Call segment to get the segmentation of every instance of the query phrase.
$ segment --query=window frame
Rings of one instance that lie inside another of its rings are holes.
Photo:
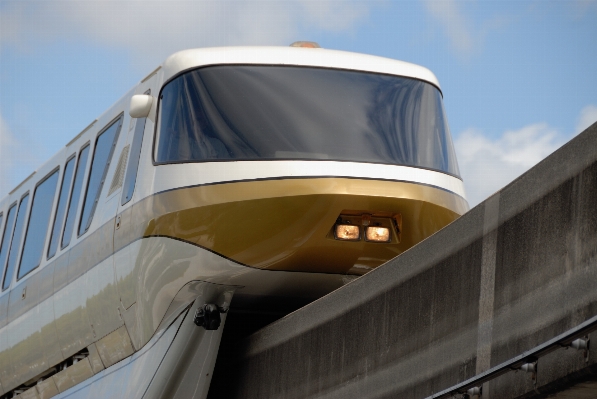
[[[13,203],[8,206],[6,214],[7,214],[7,218],[4,224],[4,228],[2,231],[2,240],[0,240],[0,253],[4,249],[3,245],[4,243],[4,239],[6,235],[6,227],[8,227],[8,222],[11,210],[17,207],[19,200],[15,200]],[[8,262],[8,253],[5,260],[2,265],[0,265],[1,270],[0,277],[0,292],[6,291],[2,287],[2,282],[4,281],[4,277],[6,270],[6,266]],[[6,244],[9,248],[12,241],[12,235],[14,232],[14,226],[16,222],[16,214],[13,224],[12,222],[11,231],[8,233],[11,234],[10,240]],[[18,209],[15,210],[18,212]]]
[[[75,223],[76,226],[77,238],[82,236],[89,231],[99,200],[101,196],[106,178],[111,165],[112,165],[112,159],[118,142],[124,119],[124,112],[120,113],[102,128],[95,137],[93,148],[93,153],[89,165],[89,170],[86,170],[86,180],[85,189],[83,192],[83,199],[78,217],[78,223]],[[87,196],[91,181],[91,175],[93,171],[93,163],[95,159],[98,141],[99,137],[108,130],[115,124],[118,124],[110,150],[98,188],[98,190],[89,214],[89,218],[83,231],[80,233],[84,214],[85,206],[88,200]]]
[[[4,212],[1,212],[0,210],[0,250],[1,252],[2,242],[4,237],[3,237],[5,232],[4,231],[4,223],[5,225],[4,216]],[[2,279],[4,270],[3,271],[3,266],[0,265],[0,279]],[[0,292],[1,294],[1,289]]]
[[[23,239],[17,260],[18,264],[15,268],[15,272],[17,277],[15,281],[19,281],[41,266],[43,262],[43,255],[46,251],[44,250],[48,244],[48,229],[50,226],[49,222],[52,216],[53,202],[50,210],[50,215],[48,218],[48,224],[46,227],[46,232],[41,254],[40,263],[23,275],[19,277],[23,254],[28,236],[31,219],[31,214],[35,200],[35,196],[37,193],[37,189],[45,182],[52,177],[53,173],[60,172],[60,165],[58,165],[37,182],[33,190],[33,194],[31,198],[31,203],[28,207],[29,211],[27,215],[26,225],[24,231]],[[55,200],[56,195],[56,191],[54,191],[53,201]],[[60,175],[59,173],[58,178],[59,180]]]
[[[4,218],[3,220],[4,214],[4,212],[0,212],[0,247],[3,237],[3,226]]]
[[[69,193],[69,197],[66,211],[65,218],[60,236],[59,248],[57,249],[57,253],[67,248],[70,244],[72,240],[72,236],[73,232],[71,230],[71,236],[67,244],[63,246],[64,239],[64,235],[66,227],[66,223],[68,219],[68,215],[70,210],[70,206],[73,199],[73,192],[76,179],[81,156],[82,153],[88,146],[91,151],[91,143],[92,142],[88,141],[83,144],[75,154],[77,158],[77,162],[75,166],[73,181],[70,188]],[[78,209],[80,205],[80,197],[81,193],[79,193],[79,197],[77,200],[77,208],[74,209],[74,217],[75,217],[73,229],[77,226],[77,219],[79,215]],[[83,180],[81,184],[84,185],[87,168],[87,164],[86,164],[83,171]],[[85,163],[89,163],[89,159],[87,159]]]
[[[421,82],[429,85],[438,91],[445,111],[444,97],[442,90],[437,84],[418,77],[366,70],[336,67],[330,67],[310,65],[273,64],[255,63],[217,63],[192,67],[178,72],[161,84],[157,97],[157,101],[151,153],[151,161],[153,166],[173,165],[182,164],[193,164],[231,162],[236,162],[240,161],[247,162],[274,161],[293,161],[297,160],[302,161],[318,162],[322,160],[314,159],[277,158],[273,159],[244,159],[240,158],[236,159],[210,159],[190,161],[175,161],[161,162],[157,161],[158,144],[161,133],[160,125],[163,91],[169,84],[181,76],[194,71],[206,68],[225,66],[247,67],[290,67],[316,69],[361,73],[408,79]],[[456,178],[462,180],[462,172],[456,174],[446,171],[419,165],[418,166],[397,164],[380,162],[367,162],[336,159],[325,159],[324,161],[366,163],[389,165],[406,166],[445,174]],[[449,136],[455,151],[454,142],[454,138],[449,130]],[[445,123],[449,126],[447,118]],[[458,170],[459,165],[456,163]]]
[[[60,246],[61,242],[60,241],[62,234],[61,234],[64,227],[65,218],[68,211],[68,207],[70,198],[70,195],[74,181],[74,175],[76,167],[76,158],[75,161],[75,165],[72,172],[73,178],[67,192],[65,193],[67,197],[66,199],[65,212],[63,218],[62,225],[58,232],[56,252],[51,256],[49,256],[50,246],[52,239],[53,231],[57,220],[58,214],[58,208],[60,204],[61,196],[64,183],[65,174],[67,169],[67,164],[77,156],[77,151],[70,156],[66,160],[62,169],[60,189],[58,191],[58,199],[55,206],[51,226],[52,226],[49,239],[47,244],[48,246],[45,252],[46,256],[46,260],[52,259],[61,249]]]
[[[124,206],[131,201],[134,195],[141,157],[143,146],[145,128],[148,117],[141,118],[137,118],[129,152],[128,160],[124,178],[121,196],[120,206]],[[149,89],[143,93],[146,95],[151,95],[151,89]],[[135,173],[128,174],[133,166],[135,167]],[[136,151],[135,143],[137,143],[138,136],[140,137],[138,143],[138,151]],[[141,130],[138,131],[141,119],[143,121]],[[131,188],[127,187],[127,183],[133,187]],[[134,152],[138,152],[137,156],[135,156]],[[128,196],[130,190],[130,198]]]
[[[10,257],[12,250],[12,245],[14,241],[14,236],[15,230],[17,226],[20,207],[23,201],[26,197],[30,195],[30,191],[28,189],[20,198],[15,204],[19,204],[17,206],[14,225],[13,224],[12,234],[9,245],[9,251],[7,254],[6,262],[3,274],[3,278],[0,282],[1,287],[3,292],[10,289],[15,272],[14,268],[12,271],[13,277],[12,275],[6,288],[4,288],[4,283],[7,276],[6,274],[8,271],[8,265],[10,261]],[[15,260],[15,270],[16,268],[16,264],[20,262],[21,250],[22,242],[19,242],[19,248],[16,248],[17,252],[17,257]],[[31,204],[28,203],[24,215],[25,219],[24,223],[28,222],[29,216],[29,211]],[[21,232],[22,238],[24,235],[24,231]]]

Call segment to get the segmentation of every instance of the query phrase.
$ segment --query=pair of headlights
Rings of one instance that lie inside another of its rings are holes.
[[[361,238],[361,229],[359,225],[337,224],[336,223],[334,232],[336,240],[359,241]],[[372,226],[365,226],[364,229],[365,240],[373,242],[390,242],[390,231],[388,227]]]

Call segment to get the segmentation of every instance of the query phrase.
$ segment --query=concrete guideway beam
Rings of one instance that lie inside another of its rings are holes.
[[[237,360],[216,369],[210,397],[277,398],[426,398],[466,381],[570,331],[597,316],[597,135],[596,123],[536,166],[450,225],[393,260],[336,291],[259,331],[244,342]],[[518,398],[555,392],[582,381],[597,378],[597,344],[584,351],[558,349],[540,357],[534,381],[528,372],[507,373],[483,383],[482,398]],[[597,334],[593,332],[586,337],[597,343]],[[218,370],[225,370],[225,375],[218,375]]]

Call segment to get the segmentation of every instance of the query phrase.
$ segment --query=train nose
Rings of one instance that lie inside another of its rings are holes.
[[[169,237],[196,245],[243,265],[260,269],[324,273],[363,274],[393,258],[457,218],[466,205],[463,200],[445,191],[412,183],[335,178],[296,179],[241,182],[179,189],[155,196],[137,212],[136,220],[146,220],[143,236]]]

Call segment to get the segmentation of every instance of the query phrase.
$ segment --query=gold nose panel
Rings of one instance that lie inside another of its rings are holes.
[[[440,189],[411,183],[337,178],[320,178],[316,179],[294,179],[241,182],[185,188],[156,195],[138,205],[132,218],[136,220],[146,220],[143,236],[166,236],[195,244],[245,265],[262,269],[332,273],[362,274],[398,255],[451,222],[467,210],[467,204],[462,198]],[[339,214],[348,209],[360,209],[372,214],[400,214],[402,218],[401,240],[387,243],[338,241],[329,236]]]

